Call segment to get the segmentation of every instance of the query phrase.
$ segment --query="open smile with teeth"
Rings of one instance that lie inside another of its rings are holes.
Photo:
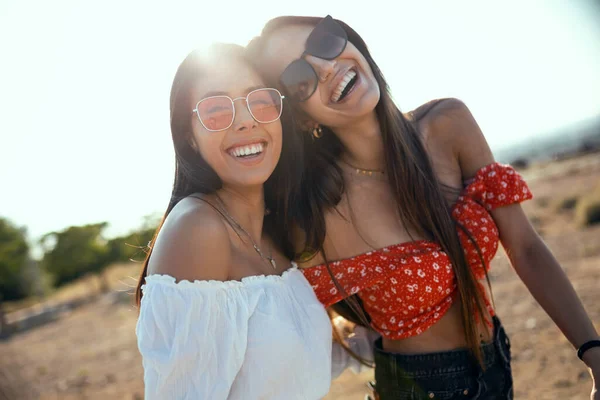
[[[336,103],[340,101],[345,98],[354,86],[356,82],[358,77],[357,73],[354,69],[350,69],[343,77],[338,85],[333,92],[331,99],[331,103]]]
[[[249,158],[257,156],[261,154],[264,150],[266,143],[262,142],[241,146],[233,147],[228,150],[228,153],[232,156],[238,158]]]

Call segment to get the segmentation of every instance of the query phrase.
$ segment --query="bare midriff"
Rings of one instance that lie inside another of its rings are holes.
[[[448,351],[463,348],[469,348],[464,332],[461,311],[461,306],[459,302],[455,302],[451,307],[447,313],[434,325],[421,334],[398,340],[383,338],[382,340],[383,348],[386,352],[404,354],[419,354]],[[485,323],[478,323],[476,332],[481,342],[486,343],[492,341],[492,331]]]

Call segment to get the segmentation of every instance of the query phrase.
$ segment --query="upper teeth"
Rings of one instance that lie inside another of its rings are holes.
[[[255,144],[247,145],[233,148],[229,150],[230,154],[236,157],[238,157],[260,153],[263,151],[263,144],[261,143],[257,143]]]
[[[349,70],[344,76],[333,93],[331,98],[332,102],[337,102],[339,99],[344,90],[350,81],[356,76],[356,72],[353,70]]]

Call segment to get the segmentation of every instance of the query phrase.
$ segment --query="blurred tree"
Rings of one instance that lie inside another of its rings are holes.
[[[16,226],[6,219],[0,217],[0,293],[5,300],[14,300],[22,298],[28,295],[26,288],[23,284],[22,274],[23,268],[28,260],[29,247],[26,240],[26,231],[22,228]]]
[[[88,273],[96,273],[101,280],[102,289],[106,290],[107,286],[103,276],[103,270],[107,265],[109,250],[108,243],[102,236],[103,230],[108,226],[107,222],[79,226],[73,226],[59,232],[52,232],[45,235],[40,241],[44,251],[42,263],[47,272],[53,275],[56,284],[60,285],[80,277]]]
[[[29,247],[26,240],[26,233],[23,228],[19,228],[6,219],[0,217],[0,339],[7,337],[10,333],[6,322],[3,304],[4,300],[16,300],[24,297],[28,294],[22,280],[22,269],[28,259]]]
[[[134,261],[143,261],[146,255],[149,243],[152,239],[160,222],[160,216],[152,215],[144,216],[144,221],[139,228],[126,235],[114,238],[108,241],[108,263]]]
[[[47,234],[40,240],[44,253],[42,264],[45,270],[53,276],[56,285],[60,285],[78,278],[88,273],[96,273],[100,280],[101,290],[105,291],[109,288],[104,275],[104,269],[115,262],[142,261],[145,257],[148,244],[152,239],[160,220],[158,216],[152,215],[145,217],[141,226],[137,229],[126,235],[107,240],[102,236],[108,222],[78,226],[73,226],[59,232],[52,232]]]
[[[10,337],[10,333],[3,306],[2,299],[3,301],[3,296],[1,292],[0,293],[0,340]]]
[[[509,163],[512,166],[517,169],[526,169],[529,165],[529,160],[523,157],[521,157],[515,159]]]

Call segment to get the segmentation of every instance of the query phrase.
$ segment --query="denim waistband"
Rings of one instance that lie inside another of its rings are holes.
[[[379,366],[388,365],[395,365],[402,368],[395,368],[395,372],[397,376],[409,378],[416,378],[426,376],[442,376],[448,374],[471,371],[476,372],[479,366],[469,349],[463,348],[452,350],[432,353],[412,354],[403,354],[386,352],[383,348],[381,337],[375,343],[374,350],[375,364]],[[494,330],[493,341],[481,344],[483,364],[486,369],[492,366],[498,361],[497,358],[503,354],[498,352],[499,348],[498,342],[502,340],[509,341],[498,318],[493,316]]]

